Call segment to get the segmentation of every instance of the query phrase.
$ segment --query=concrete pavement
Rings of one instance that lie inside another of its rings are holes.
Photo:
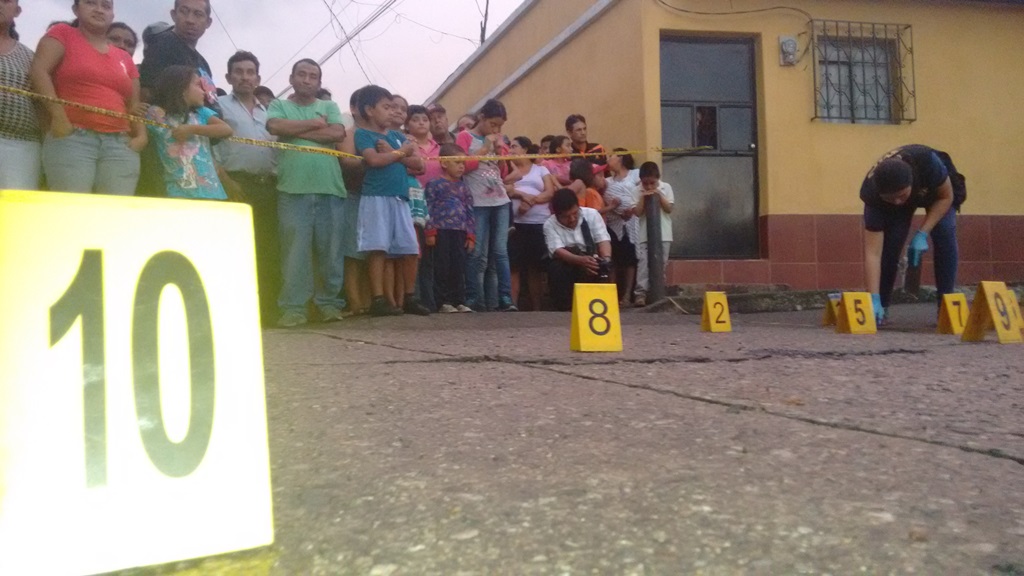
[[[570,353],[568,314],[485,314],[367,319],[264,333],[277,541],[274,548],[135,573],[246,573],[261,560],[272,574],[851,574],[1024,574],[1024,345],[970,344],[934,333],[934,304],[895,306],[895,325],[876,336],[841,336],[819,326],[821,311],[733,316],[733,334],[701,334],[698,316],[624,313],[624,353],[594,355]]]

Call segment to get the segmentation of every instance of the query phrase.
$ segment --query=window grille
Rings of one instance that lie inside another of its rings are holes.
[[[914,56],[911,25],[815,20],[813,24],[813,37],[816,111],[815,118],[835,122],[884,124],[916,121],[916,98],[914,76]]]

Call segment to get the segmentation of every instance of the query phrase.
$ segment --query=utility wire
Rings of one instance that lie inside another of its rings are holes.
[[[384,4],[380,5],[367,19],[357,25],[349,34],[317,61],[322,65],[348,44],[368,27],[376,21],[394,5],[400,0],[387,0]],[[291,86],[289,86],[277,94],[279,98],[286,94],[291,90]],[[330,26],[331,22],[326,25]]]
[[[239,50],[237,45],[226,27],[223,20],[216,11],[210,3],[211,11],[214,17],[217,21],[227,36],[229,40],[237,52]]]
[[[762,8],[742,10],[732,10],[721,12],[713,12],[703,11],[681,8],[671,5],[665,0],[657,0],[657,2],[666,8],[678,12],[687,14],[707,16],[742,15],[768,12],[773,11],[790,11],[799,13],[806,17],[810,23],[815,18],[808,12],[799,8],[787,6],[774,6]]]
[[[307,47],[322,33],[329,27],[331,26],[332,22],[328,21],[324,26],[311,37],[309,41],[308,41],[294,53],[270,76],[263,83],[267,83],[279,73],[286,68],[293,59]]]
[[[329,5],[327,0],[321,0],[330,13],[332,18],[337,24],[341,31],[341,33],[347,36],[348,34],[338,16],[334,12],[330,4]],[[354,48],[350,43],[349,47],[359,67],[368,83],[373,83]]]

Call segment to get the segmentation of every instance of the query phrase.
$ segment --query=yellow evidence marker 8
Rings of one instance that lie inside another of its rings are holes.
[[[969,307],[965,295],[961,293],[955,293],[953,294],[944,294],[941,301],[939,315],[938,326],[937,330],[939,334],[962,335],[968,318]]]
[[[984,340],[986,332],[991,328],[995,328],[999,343],[1021,343],[1024,339],[1020,325],[1020,312],[1015,295],[1011,295],[1004,282],[980,282],[962,338],[962,342],[979,342]]]
[[[841,294],[833,293],[829,293],[827,299],[826,306],[823,314],[822,325],[825,326],[835,326],[838,321],[839,306],[841,299]]]
[[[871,295],[867,293],[848,292],[843,294],[840,302],[838,319],[835,332],[842,334],[877,334],[877,328]]]
[[[725,292],[706,292],[703,305],[701,326],[703,332],[722,333],[732,332],[732,328],[727,296]]]
[[[580,352],[621,352],[623,348],[622,334],[616,286],[612,284],[575,284],[574,291],[571,324],[571,351]]]
[[[64,574],[97,573],[256,548],[273,543],[272,505],[261,338],[257,300],[252,222],[249,207],[240,204],[25,191],[0,191],[0,382],[0,574]]]

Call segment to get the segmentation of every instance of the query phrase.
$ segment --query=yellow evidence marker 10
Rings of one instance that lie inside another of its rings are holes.
[[[844,334],[877,334],[877,328],[871,295],[867,293],[843,292],[839,308],[839,314],[836,329],[837,333]]]
[[[272,505],[261,338],[257,298],[251,210],[242,204],[0,190],[0,372],[0,574],[52,573],[59,574],[97,573],[256,548],[273,543]]]
[[[702,312],[702,319],[701,326],[703,332],[722,333],[732,332],[732,328],[727,296],[725,292],[706,292]]]
[[[622,352],[623,346],[620,317],[616,286],[612,284],[575,284],[571,323],[571,350],[577,352]]]
[[[1021,343],[1024,339],[1020,325],[1020,311],[1016,301],[1016,297],[1010,293],[1004,282],[981,282],[978,288],[962,338],[963,342],[979,342],[984,340],[986,332],[991,328],[995,328],[999,343]]]
[[[969,307],[965,295],[961,293],[955,293],[953,294],[943,294],[940,306],[938,326],[937,331],[941,334],[957,335],[958,336],[962,334],[968,318]]]
[[[833,293],[829,293],[827,299],[826,306],[823,314],[822,325],[825,326],[835,326],[838,321],[839,306],[841,299],[841,294]]]

